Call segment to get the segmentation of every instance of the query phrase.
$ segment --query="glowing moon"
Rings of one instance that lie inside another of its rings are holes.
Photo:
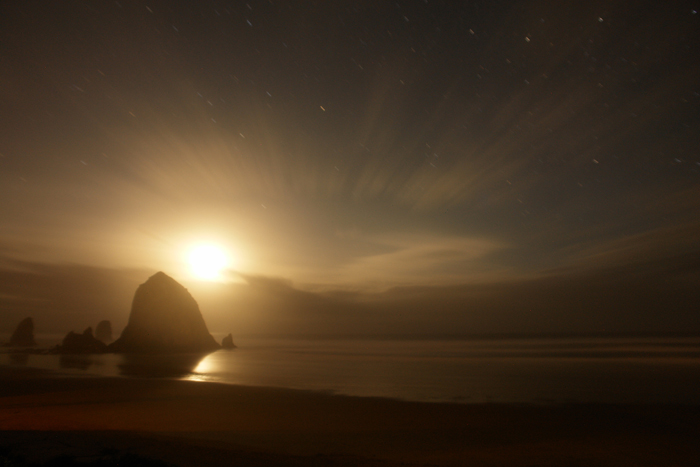
[[[207,244],[196,246],[191,250],[188,257],[189,265],[191,272],[197,279],[211,281],[222,280],[221,272],[229,265],[229,260],[225,251],[218,246]]]

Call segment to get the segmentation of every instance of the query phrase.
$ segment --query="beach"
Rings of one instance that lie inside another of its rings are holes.
[[[539,405],[421,403],[378,398],[349,397],[316,392],[164,379],[113,378],[101,377],[62,378],[45,371],[28,368],[0,367],[0,450],[7,460],[41,466],[61,455],[85,463],[109,456],[131,455],[161,463],[152,465],[206,466],[225,465],[399,465],[550,466],[602,465],[678,466],[699,465],[700,407],[679,405],[636,405],[602,404]]]

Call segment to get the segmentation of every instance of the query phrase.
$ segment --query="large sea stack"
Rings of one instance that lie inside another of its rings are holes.
[[[34,326],[32,317],[28,317],[20,322],[12,335],[10,339],[9,345],[15,347],[28,347],[37,345],[34,336]]]
[[[115,342],[108,346],[109,351],[121,353],[203,353],[218,350],[220,346],[209,333],[196,301],[182,285],[161,271],[149,278],[145,283],[140,285],[135,294],[128,323],[121,335]]]

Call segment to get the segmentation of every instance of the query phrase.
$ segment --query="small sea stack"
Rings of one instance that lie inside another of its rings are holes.
[[[36,346],[37,344],[34,337],[34,324],[32,318],[28,317],[21,321],[10,338],[9,346],[16,347],[29,347]]]
[[[223,339],[221,345],[222,348],[227,350],[234,349],[237,347],[234,343],[233,341],[232,334],[230,333],[225,337]]]
[[[106,344],[108,344],[113,341],[111,322],[107,320],[103,320],[98,323],[95,329],[95,337]]]
[[[107,350],[107,346],[101,341],[95,338],[91,327],[89,327],[81,334],[71,331],[66,335],[61,344],[55,348],[55,352],[62,354],[82,354],[105,353]]]

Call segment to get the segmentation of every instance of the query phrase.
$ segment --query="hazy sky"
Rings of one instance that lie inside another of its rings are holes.
[[[124,325],[135,286],[160,269],[189,286],[210,325],[245,332],[386,332],[467,334],[489,332],[700,332],[700,117],[700,1],[570,1],[139,1],[3,1],[0,8],[0,330],[11,330],[22,317],[34,314],[38,329],[80,328],[106,317]],[[230,252],[233,284],[202,284],[192,280],[185,259],[187,248],[202,242],[216,243]]]

